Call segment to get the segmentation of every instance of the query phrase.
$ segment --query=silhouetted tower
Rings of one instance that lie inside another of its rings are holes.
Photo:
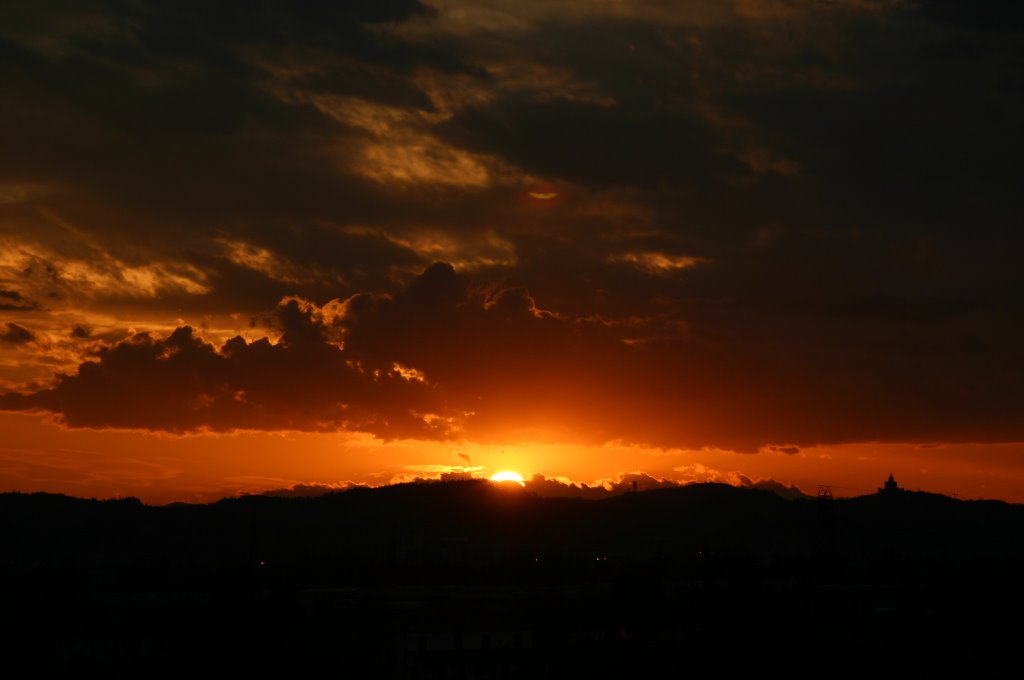
[[[638,481],[634,480],[632,482],[632,492],[635,493],[637,492],[637,482]]]
[[[903,491],[898,485],[891,472],[889,476],[885,482],[883,488],[878,488],[878,493],[883,494],[894,494]]]

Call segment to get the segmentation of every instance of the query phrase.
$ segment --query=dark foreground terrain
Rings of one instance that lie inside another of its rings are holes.
[[[0,589],[5,677],[208,677],[285,676],[441,678],[828,676],[920,677],[941,671],[990,677],[1006,663],[1017,669],[1024,600],[1024,506],[903,492],[840,500],[784,500],[767,492],[707,484],[629,494],[601,501],[541,498],[479,482],[454,482],[353,490],[312,499],[245,497],[203,506],[146,507],[135,500],[95,501],[48,495],[0,494]]]

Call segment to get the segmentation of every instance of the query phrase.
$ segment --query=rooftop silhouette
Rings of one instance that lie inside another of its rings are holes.
[[[884,486],[878,489],[878,493],[891,495],[903,491],[898,485],[892,473],[890,473],[888,479],[885,481]]]

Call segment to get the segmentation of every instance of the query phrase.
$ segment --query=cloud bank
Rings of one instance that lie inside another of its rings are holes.
[[[448,264],[433,264],[396,295],[361,294],[320,305],[294,297],[285,298],[273,313],[278,340],[231,338],[218,347],[204,340],[192,327],[182,326],[163,338],[142,331],[113,344],[98,343],[95,356],[73,373],[59,375],[54,386],[0,396],[1,408],[50,412],[68,427],[149,429],[178,433],[243,430],[363,431],[385,438],[419,438],[501,442],[539,435],[595,443],[616,440],[665,446],[714,447],[753,452],[762,449],[796,455],[800,445],[851,439],[918,437],[926,433],[948,439],[1017,433],[1018,420],[961,406],[954,418],[948,410],[899,410],[907,398],[963,400],[960,389],[941,392],[944,382],[885,382],[886,375],[829,374],[833,387],[825,389],[812,369],[777,358],[784,370],[734,357],[684,335],[668,340],[657,320],[640,320],[621,326],[590,318],[573,318],[540,308],[525,288],[475,288]],[[20,326],[9,326],[4,337],[7,342],[29,342],[33,336]],[[634,342],[638,333],[655,334],[648,342]]]
[[[49,412],[68,427],[134,428],[182,433],[239,429],[356,430],[383,436],[504,442],[540,432],[554,439],[791,452],[818,444],[872,441],[1024,441],[1024,289],[1018,167],[1024,147],[1020,11],[991,3],[767,0],[590,3],[386,1],[367,3],[127,3],[7,3],[0,12],[0,75],[6,87],[0,122],[0,369],[3,409]]]

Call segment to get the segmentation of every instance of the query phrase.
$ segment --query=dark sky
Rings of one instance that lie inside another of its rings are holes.
[[[523,440],[752,452],[867,443],[988,444],[1024,442],[1024,290],[1020,160],[1024,151],[1024,10],[1013,2],[896,0],[505,1],[195,2],[5,2],[0,12],[0,398],[0,409],[41,413],[61,427],[187,433],[270,432],[367,433],[382,439],[498,446]]]

